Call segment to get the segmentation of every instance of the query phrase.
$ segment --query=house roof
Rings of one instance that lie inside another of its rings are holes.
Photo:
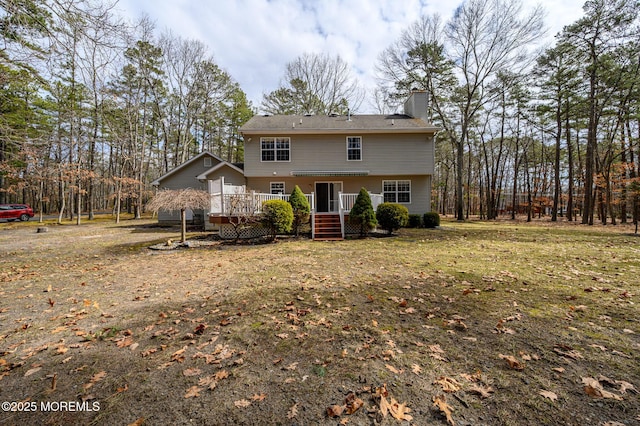
[[[432,124],[404,114],[392,114],[390,115],[353,115],[349,116],[299,115],[254,116],[244,125],[240,128],[240,132],[244,135],[258,134],[263,135],[281,135],[284,131],[288,134],[330,134],[350,132],[369,133],[434,133],[441,129]]]
[[[164,175],[151,182],[151,186],[159,186],[161,181],[169,177],[183,169],[191,164],[196,161],[205,156],[209,156],[215,159],[220,162],[225,162],[221,158],[207,151],[205,151],[191,158],[168,172]]]
[[[227,167],[228,167],[243,175],[244,175],[244,171],[240,168],[232,164],[225,161],[224,161],[220,163],[202,173],[196,177],[199,180],[207,180],[208,175],[222,168]]]

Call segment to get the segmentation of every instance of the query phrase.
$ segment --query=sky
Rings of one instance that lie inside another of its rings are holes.
[[[144,13],[155,23],[157,35],[167,30],[186,39],[200,40],[206,45],[215,62],[236,80],[254,106],[259,107],[263,95],[280,87],[287,64],[305,53],[327,53],[333,57],[338,55],[352,67],[352,73],[369,93],[376,87],[375,68],[379,54],[399,38],[403,31],[421,16],[438,13],[446,22],[460,3],[455,0],[208,0],[120,0],[116,7],[123,17],[135,23]],[[545,8],[548,42],[553,43],[553,36],[582,16],[583,0],[541,0],[540,4]],[[358,112],[375,112],[372,102],[365,101]]]

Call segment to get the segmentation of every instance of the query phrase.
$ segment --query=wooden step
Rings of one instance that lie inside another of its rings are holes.
[[[316,240],[331,241],[342,240],[342,233],[340,219],[339,215],[329,214],[331,215],[316,215],[314,221],[315,221],[314,238]]]

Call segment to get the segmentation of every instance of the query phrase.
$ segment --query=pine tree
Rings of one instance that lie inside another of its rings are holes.
[[[297,184],[291,194],[289,199],[289,203],[291,204],[293,211],[294,218],[293,223],[293,230],[296,236],[300,235],[299,234],[299,229],[302,224],[308,220],[310,212],[310,205],[306,197]]]
[[[352,208],[349,214],[349,223],[360,226],[360,236],[363,237],[372,229],[377,225],[376,217],[368,191],[363,187],[360,191]]]

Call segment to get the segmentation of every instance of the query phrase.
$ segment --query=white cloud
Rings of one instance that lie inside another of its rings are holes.
[[[379,53],[398,38],[403,30],[424,14],[439,13],[446,21],[457,6],[449,2],[434,0],[322,0],[237,0],[207,1],[185,0],[121,0],[118,7],[132,22],[145,12],[156,24],[159,32],[169,29],[175,34],[188,39],[199,39],[209,48],[217,63],[236,79],[255,106],[259,106],[263,93],[267,93],[277,88],[284,73],[285,65],[305,52],[337,54],[353,67],[355,74],[368,89],[375,88],[374,69]],[[550,37],[561,31],[563,26],[572,23],[582,15],[581,2],[574,0],[544,0],[543,5],[547,10],[547,23]]]

